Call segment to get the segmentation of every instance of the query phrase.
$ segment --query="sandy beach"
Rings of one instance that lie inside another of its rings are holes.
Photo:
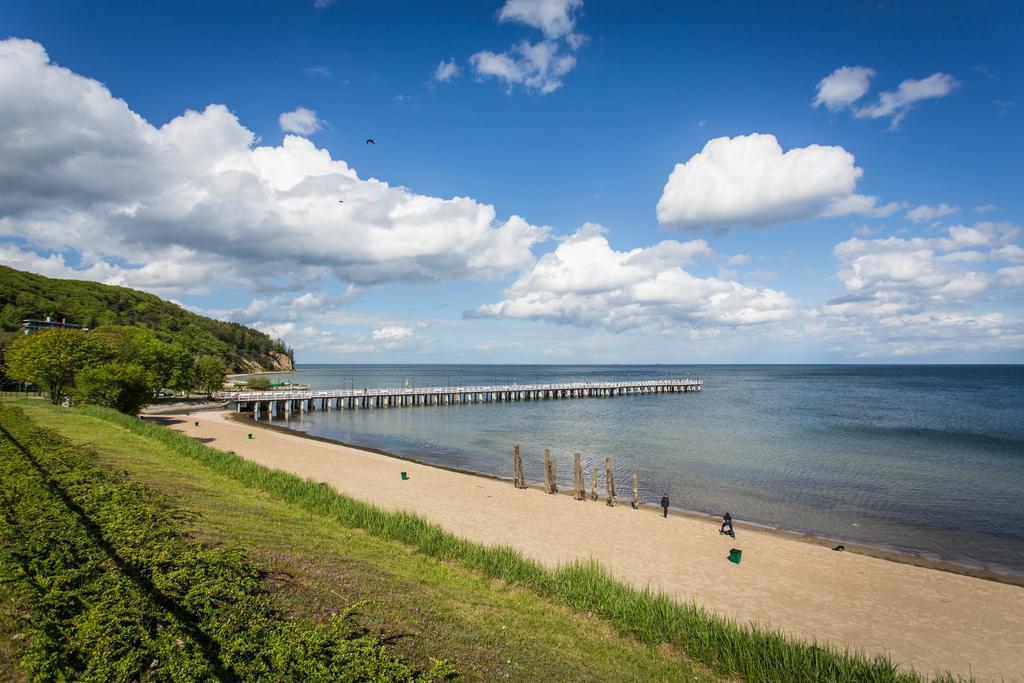
[[[161,420],[185,433],[264,465],[327,483],[346,495],[389,509],[412,511],[463,537],[483,543],[514,546],[527,556],[549,565],[595,558],[619,578],[637,586],[651,586],[740,622],[756,622],[798,638],[872,654],[885,654],[924,673],[947,671],[984,680],[1024,681],[1024,587],[846,552],[778,534],[737,526],[738,539],[719,535],[715,522],[686,515],[661,516],[659,510],[632,510],[626,498],[614,509],[601,502],[578,502],[565,495],[547,495],[537,489],[517,490],[508,482],[446,470],[367,451],[240,424],[221,411]],[[732,546],[744,551],[739,566],[726,560]]]

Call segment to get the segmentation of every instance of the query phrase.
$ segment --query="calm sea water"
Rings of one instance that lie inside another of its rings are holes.
[[[730,511],[735,518],[827,537],[888,547],[1006,572],[1024,572],[1024,366],[523,366],[307,365],[281,378],[322,388],[398,387],[408,378],[414,386],[613,380],[697,376],[706,380],[702,393],[533,402],[306,413],[287,425],[315,435],[373,447],[456,468],[511,477],[511,446],[521,443],[527,479],[542,479],[543,448],[548,447],[557,461],[562,485],[571,489],[572,453],[582,452],[586,472],[612,456],[621,492],[628,498],[630,474],[638,472],[642,499],[654,503],[667,491],[674,506],[713,515]]]

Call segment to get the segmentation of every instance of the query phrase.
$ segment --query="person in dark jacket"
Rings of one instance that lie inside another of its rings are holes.
[[[663,510],[663,517],[667,518],[667,514],[670,503],[667,493],[662,496],[660,503]]]
[[[731,514],[727,512],[723,517],[723,522],[720,528],[720,534],[727,534],[735,539],[735,533],[733,528],[733,524]]]

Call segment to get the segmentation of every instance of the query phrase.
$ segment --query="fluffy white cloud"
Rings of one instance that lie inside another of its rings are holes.
[[[533,263],[532,245],[548,237],[549,229],[530,225],[517,216],[499,222],[493,207],[467,197],[433,198],[374,179],[361,179],[353,169],[303,137],[286,136],[281,146],[256,146],[256,138],[222,105],[211,105],[201,112],[189,111],[157,129],[101,84],[50,63],[42,46],[29,40],[0,40],[0,196],[0,236],[21,238],[29,250],[78,253],[84,265],[101,279],[159,291],[202,291],[212,285],[241,284],[253,290],[313,284],[328,274],[353,285],[498,277]]]
[[[547,94],[561,88],[563,77],[575,67],[576,60],[572,52],[579,48],[585,40],[584,36],[573,31],[576,19],[575,14],[582,5],[582,0],[508,0],[499,12],[499,20],[519,22],[541,30],[545,38],[536,42],[523,40],[504,52],[478,51],[468,59],[479,80],[495,78],[502,82],[510,92],[515,85],[531,91]]]
[[[503,22],[513,21],[525,24],[541,30],[547,38],[557,38],[573,34],[576,19],[575,14],[583,4],[582,0],[508,0],[499,11],[499,20]]]
[[[388,326],[372,331],[372,337],[377,340],[394,341],[407,339],[414,336],[414,332],[411,328],[404,326]]]
[[[893,128],[897,127],[915,103],[926,99],[941,98],[951,93],[960,83],[948,74],[937,72],[921,80],[908,79],[901,82],[896,90],[883,92],[875,104],[857,109],[855,115],[859,118],[891,118]]]
[[[945,237],[935,238],[888,238],[872,240],[854,238],[838,244],[832,251],[842,266],[836,275],[854,299],[842,299],[832,303],[889,313],[910,311],[919,312],[935,306],[974,299],[993,285],[993,275],[976,267],[985,260],[1007,260],[1013,258],[1018,247],[1008,243],[1019,235],[1019,228],[1002,224],[983,223],[973,227],[955,226],[948,229]]]
[[[954,214],[959,212],[961,208],[943,203],[937,206],[921,205],[907,211],[906,218],[916,223],[927,222],[945,216]]]
[[[433,75],[433,79],[439,82],[448,82],[459,75],[460,70],[454,59],[446,61],[442,60],[435,69]]]
[[[521,318],[586,326],[599,326],[615,331],[643,328],[658,331],[683,328],[694,334],[704,334],[720,329],[786,320],[794,314],[796,304],[780,291],[760,289],[713,277],[703,278],[693,275],[682,268],[700,257],[710,257],[713,252],[702,239],[685,242],[665,241],[651,247],[621,252],[611,248],[600,225],[587,224],[560,244],[555,251],[545,255],[507,290],[503,301],[479,307],[469,314],[477,317]]]
[[[1010,224],[980,223],[972,227],[953,226],[942,237],[920,238],[851,239],[837,245],[833,252],[839,263],[838,278],[848,293],[830,300],[822,307],[805,311],[800,325],[787,328],[787,334],[836,344],[857,358],[924,358],[942,353],[948,359],[964,358],[959,354],[1024,348],[1024,320],[994,308],[1007,293],[1005,288],[1024,284],[1014,266],[992,270],[986,263],[1011,261],[1024,251],[1012,241],[1019,239],[1020,229]]]
[[[867,93],[870,79],[875,73],[872,69],[860,66],[850,67],[843,66],[837,69],[820,81],[817,86],[816,96],[813,102],[814,107],[825,105],[831,112],[847,107]]]
[[[310,135],[321,129],[322,125],[322,121],[318,118],[315,111],[303,107],[299,107],[292,111],[283,113],[279,116],[279,125],[284,132],[296,134],[305,136]]]
[[[723,228],[741,224],[758,226],[819,217],[861,213],[887,215],[900,207],[894,204],[878,206],[878,198],[855,194],[856,183],[864,171],[855,165],[854,156],[841,147],[815,145],[783,151],[773,134],[754,134],[744,136],[715,138],[707,142],[702,150],[684,163],[677,164],[669,177],[657,206],[658,221],[677,228],[714,227]]]
[[[497,53],[483,50],[470,56],[470,62],[479,78],[494,77],[504,82],[509,89],[514,85],[521,85],[528,89],[545,94],[553,92],[562,86],[562,79],[575,65],[576,61],[573,55],[562,52],[558,41],[544,40],[534,43],[524,40],[507,52]]]

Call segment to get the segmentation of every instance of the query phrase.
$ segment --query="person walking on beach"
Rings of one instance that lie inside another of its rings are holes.
[[[727,512],[723,517],[723,522],[720,528],[720,534],[727,534],[735,539],[735,533],[733,528],[733,524],[731,514]]]
[[[668,510],[670,504],[668,495],[666,492],[662,497],[660,503],[663,510],[663,517],[667,518],[667,514]]]

